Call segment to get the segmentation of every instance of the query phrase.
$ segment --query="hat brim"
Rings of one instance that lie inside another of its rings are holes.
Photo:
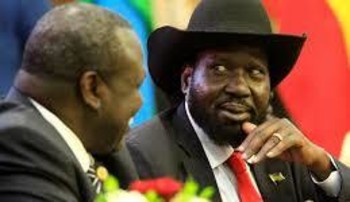
[[[269,70],[271,86],[273,88],[277,86],[288,74],[291,70],[296,62],[307,36],[299,36],[275,34],[257,34],[235,33],[226,33],[187,31],[177,29],[169,26],[165,26],[154,31],[150,36],[148,42],[148,64],[150,75],[157,86],[169,95],[180,92],[181,86],[181,68],[184,62],[195,53],[206,48],[217,47],[231,43],[250,44],[262,46],[267,53],[269,62]]]

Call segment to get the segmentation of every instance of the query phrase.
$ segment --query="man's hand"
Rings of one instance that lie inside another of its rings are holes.
[[[247,137],[241,145],[236,149],[243,152],[243,158],[247,159],[249,163],[257,163],[267,158],[281,158],[282,160],[296,162],[300,163],[308,167],[311,172],[321,181],[327,178],[331,172],[331,161],[327,153],[321,148],[313,143],[294,125],[287,119],[272,118],[258,126],[248,122],[243,123],[242,128],[247,135]]]

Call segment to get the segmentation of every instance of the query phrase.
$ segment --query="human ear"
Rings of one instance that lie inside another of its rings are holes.
[[[95,110],[98,110],[101,106],[101,100],[103,93],[103,83],[101,79],[95,71],[85,71],[81,76],[79,82],[79,87],[80,93],[82,97],[83,102],[90,107]]]
[[[187,95],[191,81],[192,77],[193,69],[191,66],[187,65],[186,65],[183,70],[181,76],[181,90],[184,95]]]

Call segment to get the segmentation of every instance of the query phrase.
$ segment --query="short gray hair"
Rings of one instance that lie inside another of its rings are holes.
[[[89,4],[81,3],[74,3],[57,7],[50,11],[41,18],[35,27],[29,38],[25,48],[22,65],[22,69],[33,74],[41,74],[45,75],[72,78],[76,78],[89,67],[98,70],[103,70],[100,68],[109,68],[112,59],[117,59],[120,52],[119,40],[115,33],[118,29],[127,28],[131,28],[127,21],[118,15],[106,9]]]

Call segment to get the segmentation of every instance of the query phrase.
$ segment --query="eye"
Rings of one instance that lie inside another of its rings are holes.
[[[256,78],[261,78],[265,77],[266,73],[267,73],[266,70],[262,69],[264,68],[254,67],[250,67],[252,68],[248,68],[250,69],[248,70],[251,77]]]
[[[256,75],[263,74],[263,72],[261,70],[257,69],[251,69],[250,72],[252,75]]]
[[[227,68],[223,65],[214,65],[213,68],[216,73],[223,73],[227,71]]]

